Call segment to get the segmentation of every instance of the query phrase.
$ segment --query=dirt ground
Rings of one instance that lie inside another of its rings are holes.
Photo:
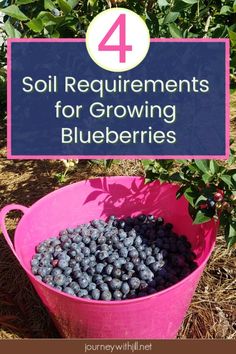
[[[236,250],[227,251],[222,234],[218,234],[217,244],[195,294],[178,336],[180,338],[219,338],[236,339]],[[0,208],[11,203],[17,203],[29,206],[48,193],[65,185],[84,179],[108,175],[143,175],[143,170],[140,161],[123,161],[117,164],[113,165],[111,169],[105,170],[103,166],[90,164],[86,161],[81,161],[74,170],[69,171],[64,182],[59,182],[56,174],[64,172],[64,164],[60,161],[26,161],[18,160],[12,161],[6,159],[6,144],[5,127],[0,127]],[[48,314],[24,273],[8,248],[2,234],[0,234],[0,339],[21,338],[50,338],[59,337],[58,333],[50,319]],[[231,99],[231,137],[236,136],[236,93]],[[7,225],[10,235],[13,237],[15,227],[20,215],[13,211],[7,218]]]

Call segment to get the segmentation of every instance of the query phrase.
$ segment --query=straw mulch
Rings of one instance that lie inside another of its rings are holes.
[[[216,246],[199,284],[196,292],[179,334],[179,338],[213,338],[236,339],[236,250],[227,251],[222,234],[219,233]],[[0,339],[35,338],[54,338],[59,336],[45,309],[31,285],[0,234]],[[0,148],[0,207],[10,203],[17,203],[29,206],[44,195],[62,186],[55,177],[56,173],[63,170],[63,164],[58,161],[10,161],[6,159],[5,141]],[[144,175],[140,161],[124,161],[114,165],[106,172],[103,167],[81,162],[75,170],[69,173],[64,185],[80,180],[97,176],[108,175]],[[7,226],[11,236],[20,217],[18,213],[12,212],[7,219]],[[231,109],[232,135],[236,134],[236,94],[232,99]]]

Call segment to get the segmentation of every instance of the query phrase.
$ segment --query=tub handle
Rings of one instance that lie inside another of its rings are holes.
[[[5,218],[8,213],[9,212],[15,210],[19,210],[23,212],[25,214],[30,209],[26,207],[18,204],[11,204],[6,206],[0,211],[0,223],[1,229],[5,238],[5,239],[13,253],[16,257],[18,260],[18,257],[15,251],[14,245],[13,244],[9,236],[5,223]]]

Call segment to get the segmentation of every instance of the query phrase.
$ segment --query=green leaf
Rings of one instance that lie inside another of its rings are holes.
[[[183,36],[181,31],[175,23],[171,23],[168,25],[170,33],[173,38],[182,38],[182,36]]]
[[[153,161],[151,160],[142,160],[142,165],[143,163],[144,168],[148,168],[149,166],[153,164]]]
[[[193,222],[193,224],[201,224],[207,222],[211,220],[211,218],[205,215],[202,211],[198,211],[195,218]]]
[[[97,2],[99,0],[88,0],[88,4],[93,7]]]
[[[199,170],[200,170],[205,173],[208,173],[209,171],[209,162],[206,160],[194,160],[195,163]]]
[[[71,8],[74,9],[75,7],[79,2],[79,0],[69,0],[67,1]]]
[[[63,0],[58,0],[58,4],[60,8],[63,12],[66,15],[71,12],[72,9],[68,2]]]
[[[16,0],[15,4],[21,6],[19,5],[23,5],[36,2],[37,1],[39,0]]]
[[[41,19],[43,25],[47,26],[59,24],[64,21],[64,16],[57,16],[59,17],[54,16],[50,13],[46,11],[41,11],[37,17],[37,19]]]
[[[204,173],[202,176],[202,180],[203,180],[205,184],[209,183],[212,178],[212,176],[207,173]]]
[[[196,191],[195,191],[190,187],[186,189],[184,193],[185,198],[186,198],[191,205],[192,206],[194,207],[195,205],[194,201],[197,195]]]
[[[218,165],[214,160],[210,160],[210,171],[212,175],[213,175],[218,172]]]
[[[229,6],[222,6],[222,7],[220,11],[221,16],[222,15],[226,15],[231,14],[231,7]]]
[[[236,243],[236,236],[233,237],[228,239],[227,245],[229,249],[231,247]]]
[[[44,9],[52,11],[55,7],[55,3],[54,5],[53,1],[49,0],[44,0]]]
[[[163,7],[171,5],[165,0],[158,0],[158,3],[159,7]]]
[[[227,184],[228,187],[231,188],[232,184],[231,176],[227,175],[223,175],[219,177],[221,178],[220,179]]]
[[[33,18],[32,20],[26,23],[26,24],[30,29],[36,33],[40,33],[43,29],[43,27],[44,27],[41,19]]]
[[[49,36],[52,38],[60,38],[60,34],[57,30],[53,30],[55,31]]]
[[[179,12],[169,12],[164,19],[163,24],[167,24],[173,22],[178,18],[179,14]]]
[[[234,221],[232,221],[229,226],[229,231],[228,236],[229,238],[234,237],[236,237],[236,222]]]
[[[4,27],[4,28],[6,32],[8,37],[11,38],[19,38],[21,37],[21,33],[15,28],[14,27],[11,23],[9,19],[5,22]]]
[[[199,1],[197,0],[181,0],[184,2],[188,4],[191,4],[192,5],[197,3]]]
[[[25,21],[29,19],[28,18],[18,7],[19,6],[13,5],[11,5],[3,9],[1,9],[1,11],[11,17],[21,21]]]
[[[180,12],[186,9],[187,7],[188,9],[190,5],[181,0],[175,0],[174,2],[174,6],[172,7],[172,11],[176,12]]]
[[[233,44],[236,45],[236,32],[233,31],[229,29],[228,30],[229,37]]]
[[[198,206],[200,204],[202,204],[200,203],[207,200],[207,199],[204,195],[200,195],[198,199],[196,200],[195,205],[196,206]]]

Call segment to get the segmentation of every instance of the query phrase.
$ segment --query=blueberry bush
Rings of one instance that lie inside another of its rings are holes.
[[[201,37],[220,38],[230,38],[231,42],[231,81],[232,87],[236,86],[235,76],[236,60],[236,0],[133,0],[89,0],[85,1],[71,0],[3,0],[0,3],[0,10],[5,14],[4,21],[4,28],[8,37],[84,37],[88,26],[92,19],[100,12],[110,7],[121,6],[132,10],[140,15],[146,22],[148,26],[152,37],[164,37],[197,38]]]
[[[225,238],[229,248],[236,243],[236,170],[235,166],[236,160],[235,150],[231,149],[231,158],[224,163],[216,160],[143,160],[143,164],[146,172],[146,181],[150,182],[157,179],[163,182],[168,182],[178,184],[179,188],[175,197],[180,198],[183,194],[189,203],[189,212],[195,224],[198,224],[210,221],[212,218],[219,222],[224,229]]]

